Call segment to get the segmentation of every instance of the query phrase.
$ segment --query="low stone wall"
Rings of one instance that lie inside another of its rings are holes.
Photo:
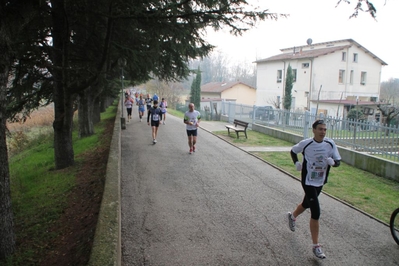
[[[344,162],[355,167],[383,177],[399,181],[399,164],[394,162],[370,155],[358,152],[342,147],[338,147],[343,162]],[[294,144],[302,140],[304,137],[297,135],[276,129],[257,124],[252,124],[252,130],[266,134],[271,136],[277,138],[290,142]]]
[[[91,266],[117,266],[121,265],[121,235],[120,186],[120,168],[121,146],[120,140],[121,130],[120,105],[118,105],[118,111],[115,119],[114,130],[108,159],[106,176],[103,195],[91,253],[88,265]]]

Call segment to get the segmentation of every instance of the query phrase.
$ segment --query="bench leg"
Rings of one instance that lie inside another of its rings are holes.
[[[228,137],[230,134],[229,127],[228,129],[227,127],[228,131]]]
[[[246,131],[244,131],[245,135],[246,139],[247,138],[247,134]]]
[[[236,131],[237,137],[238,140],[239,138],[239,133],[240,132]]]

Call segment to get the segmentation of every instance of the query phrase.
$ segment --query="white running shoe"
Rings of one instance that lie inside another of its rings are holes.
[[[288,212],[288,223],[290,230],[294,232],[295,230],[295,225],[296,219],[294,218],[293,217],[291,212]]]
[[[326,258],[325,254],[322,252],[321,247],[320,245],[316,245],[315,247],[314,245],[312,249],[314,254],[317,258],[323,259]]]

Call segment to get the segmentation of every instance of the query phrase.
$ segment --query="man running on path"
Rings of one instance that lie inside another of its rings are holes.
[[[147,98],[145,100],[147,109],[147,113],[151,108],[151,104],[153,101],[153,100],[150,96],[150,94],[147,94]]]
[[[194,103],[190,103],[188,107],[189,107],[189,110],[185,112],[184,117],[184,122],[186,125],[186,130],[188,138],[188,144],[190,149],[189,152],[191,154],[196,151],[197,131],[201,117],[200,112],[194,109]]]
[[[138,101],[138,107],[140,122],[142,121],[142,117],[144,116],[145,106],[145,102],[142,95],[140,95],[140,99]]]
[[[161,119],[162,121],[162,116],[161,109],[156,105],[158,105],[158,101],[154,101],[154,105],[153,107],[149,109],[147,116],[147,124],[150,125],[151,125],[152,131],[153,144],[156,144],[157,142],[156,138],[157,136],[158,129]]]
[[[289,212],[288,217],[289,227],[291,231],[295,231],[295,224],[296,218],[308,208],[310,208],[311,215],[310,222],[310,229],[313,245],[312,249],[315,256],[322,259],[326,257],[322,251],[319,242],[318,244],[319,230],[320,204],[319,203],[318,197],[322,190],[323,186],[327,181],[328,176],[331,166],[336,167],[340,165],[341,158],[336,145],[332,139],[325,137],[326,131],[326,123],[322,120],[316,120],[312,125],[314,137],[300,141],[300,142],[292,147],[291,153],[291,157],[298,171],[301,171],[301,182],[305,195],[303,201],[298,205],[293,213]],[[302,163],[298,161],[298,153],[303,153],[303,161]]]

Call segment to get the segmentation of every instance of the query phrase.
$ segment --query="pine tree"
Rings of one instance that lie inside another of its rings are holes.
[[[287,69],[286,79],[285,86],[285,93],[284,97],[283,106],[285,110],[289,110],[291,109],[292,99],[293,77],[294,79],[291,66],[289,65]]]
[[[193,81],[191,88],[190,98],[190,102],[194,103],[195,107],[199,110],[200,109],[201,91],[201,78],[202,80],[201,73],[199,66],[196,75],[196,77]]]

